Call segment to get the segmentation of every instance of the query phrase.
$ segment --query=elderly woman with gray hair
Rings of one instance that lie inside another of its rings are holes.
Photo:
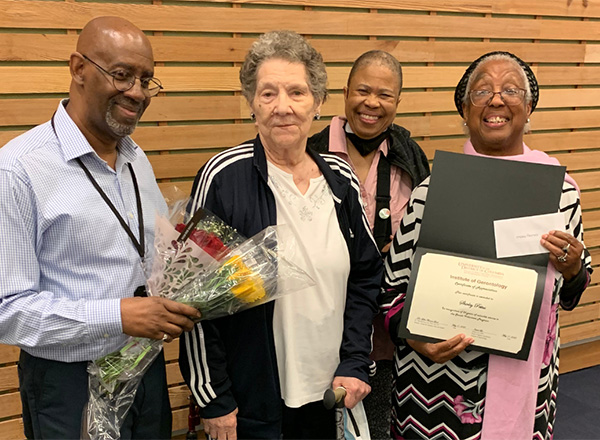
[[[376,301],[382,275],[381,259],[362,208],[358,180],[347,163],[332,155],[320,155],[306,148],[310,127],[326,98],[326,71],[321,55],[300,35],[286,30],[263,34],[252,46],[240,71],[242,89],[258,131],[256,138],[216,155],[198,172],[192,191],[193,200],[190,211],[203,207],[213,212],[244,235],[251,236],[268,226],[286,224],[298,243],[292,260],[314,279],[316,285],[272,302],[232,316],[199,323],[187,337],[181,339],[180,362],[182,373],[200,406],[205,431],[210,437],[221,439],[252,438],[336,438],[334,410],[326,410],[321,400],[328,387],[344,387],[347,392],[345,403],[350,409],[370,392],[368,383],[371,323],[377,309]]]
[[[550,231],[540,237],[540,242],[549,252],[549,273],[554,274],[547,283],[529,357],[524,361],[468,350],[474,340],[461,333],[446,341],[435,343],[398,339],[397,333],[426,202],[429,178],[414,190],[385,264],[386,303],[391,304],[386,317],[391,334],[397,345],[395,356],[395,390],[393,394],[391,431],[394,438],[479,439],[544,439],[552,437],[556,407],[555,402],[558,385],[558,306],[569,311],[576,306],[590,279],[591,258],[584,246],[580,204],[577,186],[571,177],[566,176],[560,201],[560,210],[564,215],[564,231]],[[558,161],[542,152],[529,149],[523,142],[524,132],[538,101],[539,91],[535,76],[527,64],[513,54],[506,52],[491,52],[475,60],[466,71],[455,90],[455,104],[470,137],[464,145],[464,154],[494,157],[502,159],[558,165]]]

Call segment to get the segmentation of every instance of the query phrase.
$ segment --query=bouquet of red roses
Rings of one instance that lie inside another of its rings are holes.
[[[275,299],[294,290],[299,290],[314,283],[309,276],[286,259],[284,254],[293,252],[294,242],[286,235],[284,251],[278,227],[269,227],[250,239],[245,239],[236,231],[208,211],[199,209],[186,224],[181,221],[182,214],[168,218],[157,216],[155,228],[154,255],[147,282],[147,288],[150,295],[162,296],[197,308],[202,314],[201,320],[222,317]],[[121,425],[133,401],[137,387],[144,373],[160,352],[163,341],[144,338],[130,337],[127,343],[120,349],[90,363],[88,367],[89,379],[89,397],[84,434],[93,439],[118,439]],[[278,281],[284,278],[288,281],[284,290]]]

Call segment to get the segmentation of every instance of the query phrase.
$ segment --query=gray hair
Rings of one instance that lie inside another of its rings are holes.
[[[282,59],[290,62],[304,64],[307,74],[307,81],[312,94],[318,103],[324,103],[327,97],[327,77],[326,68],[321,54],[312,47],[304,37],[292,31],[272,31],[261,35],[252,45],[240,70],[239,76],[242,88],[242,93],[250,104],[253,100],[256,92],[257,78],[257,73],[262,63],[270,59]]]
[[[526,89],[525,100],[527,103],[531,103],[532,99],[531,86],[526,74],[520,64],[513,58],[502,53],[496,53],[481,60],[477,66],[469,76],[465,93],[463,97],[463,103],[468,105],[469,95],[474,79],[482,68],[483,65],[489,61],[493,61],[498,60],[510,62],[515,67],[522,79]]]
[[[398,60],[394,56],[387,52],[380,50],[371,50],[360,55],[355,61],[349,74],[347,85],[349,86],[352,78],[358,70],[369,65],[378,64],[385,66],[398,77],[399,83],[399,93],[402,89],[403,81],[402,68]]]
[[[476,68],[471,73],[468,78],[465,92],[462,99],[464,105],[469,105],[469,96],[474,79],[482,68],[483,65],[489,61],[500,60],[510,62],[515,67],[522,79],[526,89],[525,100],[526,103],[532,103],[532,99],[531,85],[525,71],[518,61],[509,55],[502,53],[493,53],[493,54],[480,60]],[[524,127],[524,133],[529,133],[531,129],[529,118]],[[466,136],[471,136],[467,125],[465,123],[463,130]]]

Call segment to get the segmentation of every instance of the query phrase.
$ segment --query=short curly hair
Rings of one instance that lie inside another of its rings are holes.
[[[240,70],[239,76],[244,96],[250,104],[255,97],[257,81],[257,73],[262,63],[270,59],[281,59],[291,62],[304,64],[307,74],[307,81],[311,92],[317,102],[324,103],[327,97],[327,77],[326,68],[321,54],[312,47],[305,38],[293,31],[282,30],[278,31],[272,31],[261,35],[252,45]]]

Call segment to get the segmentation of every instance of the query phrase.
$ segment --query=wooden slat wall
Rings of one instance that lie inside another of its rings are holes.
[[[0,145],[33,126],[49,119],[61,98],[67,96],[69,81],[67,62],[83,24],[97,15],[119,15],[132,20],[148,33],[154,47],[157,75],[165,84],[165,92],[153,100],[134,136],[150,157],[162,189],[175,185],[188,192],[197,169],[215,153],[256,135],[249,117],[249,109],[240,94],[238,71],[247,49],[257,34],[274,29],[292,29],[307,36],[322,54],[328,66],[330,99],[323,108],[323,119],[312,125],[315,131],[326,126],[330,117],[343,112],[342,90],[352,61],[367,49],[384,49],[395,55],[404,66],[405,85],[396,122],[408,128],[431,160],[436,149],[460,151],[464,139],[461,121],[453,106],[453,89],[469,62],[490,50],[509,50],[532,64],[541,85],[540,105],[532,117],[533,132],[525,137],[529,146],[549,152],[565,164],[581,186],[586,243],[596,261],[600,259],[600,2],[577,0],[460,0],[312,0],[174,0],[99,0],[92,2],[73,0],[0,0]],[[560,371],[570,371],[600,363],[600,287],[595,278],[576,311],[561,314],[563,351]],[[16,368],[18,349],[0,345],[0,438],[23,438]],[[175,431],[187,426],[187,393],[176,364],[177,344],[166,345],[171,403],[174,410]]]

